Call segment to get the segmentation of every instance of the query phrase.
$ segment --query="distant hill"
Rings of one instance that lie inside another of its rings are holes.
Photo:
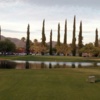
[[[16,38],[7,37],[1,36],[1,40],[7,39],[6,38],[10,40],[14,43],[15,43],[16,47],[23,47],[24,49],[25,45],[25,44],[26,43],[21,40]],[[52,47],[56,47],[55,46],[57,42],[53,41],[52,42]],[[50,42],[47,42],[48,47],[50,44]]]
[[[16,47],[23,47],[24,49],[25,45],[25,44],[26,43],[21,40],[20,39],[7,37],[1,36],[1,40],[4,40],[6,38],[10,40],[14,43],[15,43]]]
[[[57,42],[53,41],[52,42],[52,47],[56,47],[55,46]],[[47,42],[47,45],[50,45],[50,42]]]

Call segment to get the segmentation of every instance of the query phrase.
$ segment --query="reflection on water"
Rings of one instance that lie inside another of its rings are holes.
[[[56,68],[77,68],[92,67],[100,67],[100,63],[93,62],[95,63],[91,62],[45,62],[31,61],[0,61],[0,69],[42,69],[49,68],[47,69]]]
[[[30,67],[29,62],[27,60],[25,63],[25,69],[29,69]]]
[[[17,64],[16,62],[3,61],[0,61],[0,68],[3,69],[15,69]]]

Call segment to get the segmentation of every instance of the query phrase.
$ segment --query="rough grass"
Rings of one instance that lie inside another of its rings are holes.
[[[75,69],[69,68],[65,69],[50,69],[32,70],[0,70],[0,100],[100,100],[100,70],[99,68],[91,69],[82,68],[78,69],[78,68]],[[95,75],[97,78],[97,82],[95,83],[88,83],[86,80],[89,75]]]

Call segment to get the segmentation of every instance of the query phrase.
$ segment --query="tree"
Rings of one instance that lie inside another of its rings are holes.
[[[76,54],[76,39],[75,35],[76,31],[76,16],[74,16],[74,20],[73,27],[73,33],[72,46],[72,55],[75,56]]]
[[[34,43],[37,44],[38,42],[38,40],[36,39],[34,39]]]
[[[68,54],[69,52],[70,54],[71,49],[72,48],[68,47],[67,42],[67,20],[65,20],[65,26],[64,37],[64,41],[62,45],[61,43],[60,49],[61,47],[61,52],[62,52],[64,56]]]
[[[58,23],[58,34],[57,43],[56,46],[57,54],[58,56],[60,52],[61,54],[61,50],[60,45],[61,45],[60,40],[60,23]]]
[[[100,48],[98,47],[93,47],[95,46],[91,43],[86,44],[83,48],[80,49],[81,54],[82,53],[87,53],[89,57],[94,56],[98,56],[100,54]],[[96,55],[97,53],[98,55]]]
[[[24,36],[23,38],[22,36],[21,41],[25,42],[25,40],[26,40]]]
[[[0,27],[0,41],[1,39],[1,25]]]
[[[70,48],[67,44],[63,44],[60,46],[62,54],[65,56],[71,52],[71,46]]]
[[[40,49],[39,51],[40,47],[39,49],[39,43],[37,39],[36,40],[35,38],[33,43],[30,47],[31,52],[34,52],[36,55],[36,53],[40,53]]]
[[[99,47],[98,38],[98,29],[96,29],[95,35],[96,33],[95,40],[95,47]]]
[[[50,36],[50,49],[49,52],[51,56],[52,54],[52,31],[51,29]]]
[[[98,42],[99,48],[100,46],[100,39],[99,37]]]
[[[46,45],[45,40],[46,42],[45,30],[45,20],[43,20],[43,24],[42,31],[42,45],[45,46]]]
[[[27,33],[26,46],[26,54],[29,55],[30,53],[30,27],[29,23],[27,29]]]
[[[36,54],[41,53],[41,54],[45,52],[46,52],[47,49],[45,45],[44,47],[41,42],[40,44],[37,39],[34,39],[34,43],[31,45],[30,50]]]
[[[58,37],[57,42],[57,46],[60,46],[60,23],[58,23]]]
[[[95,34],[96,34],[95,37],[95,44],[94,42],[95,47],[97,47],[98,49],[99,45],[98,34],[98,29],[96,29]],[[95,51],[95,56],[98,56],[99,54],[99,52],[96,53]],[[96,48],[96,50],[97,50],[97,49]]]
[[[10,53],[14,52],[16,48],[15,44],[8,39],[4,39],[6,40],[0,41],[0,52],[2,52],[2,54]]]
[[[79,33],[78,44],[78,49],[80,50],[83,46],[82,39],[83,41],[82,32],[82,20],[80,23]],[[82,54],[83,53],[79,52],[79,56],[82,56]]]
[[[92,56],[98,57],[96,56],[100,56],[100,48],[98,47],[94,47],[93,53],[94,55]]]
[[[62,54],[65,56],[66,55],[70,53],[71,51],[71,47],[69,47],[69,46],[64,44],[60,44],[60,46],[56,46],[57,54],[61,53]]]
[[[62,45],[61,43],[59,47],[59,45],[56,45],[56,52],[58,56],[62,51],[61,45]]]
[[[21,53],[25,52],[25,48],[21,47],[17,47],[16,49],[16,53]]]
[[[65,25],[64,36],[64,44],[67,44],[67,20],[65,20]]]
[[[43,24],[42,31],[42,43],[40,45],[41,49],[41,53],[43,56],[46,48],[46,42],[45,29],[45,20],[43,20]]]
[[[38,53],[42,53],[41,52],[40,44],[37,39],[34,39],[34,43],[31,45],[30,50],[36,54]]]

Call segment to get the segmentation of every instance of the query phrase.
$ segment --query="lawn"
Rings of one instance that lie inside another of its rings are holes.
[[[71,68],[68,68],[64,69],[49,69],[31,70],[32,69],[26,70],[13,70],[15,69],[9,70],[0,70],[0,100],[100,100],[100,69],[98,68],[91,69],[89,68],[77,68],[75,69]],[[94,75],[98,78],[97,79],[98,82],[94,83],[90,83],[86,81],[89,75]]]
[[[56,61],[69,62],[100,62],[100,57],[91,57],[93,58],[89,57],[80,57],[66,56],[34,56],[31,55],[27,56],[0,56],[0,60],[6,60],[4,59],[9,60],[21,60],[34,61]]]

